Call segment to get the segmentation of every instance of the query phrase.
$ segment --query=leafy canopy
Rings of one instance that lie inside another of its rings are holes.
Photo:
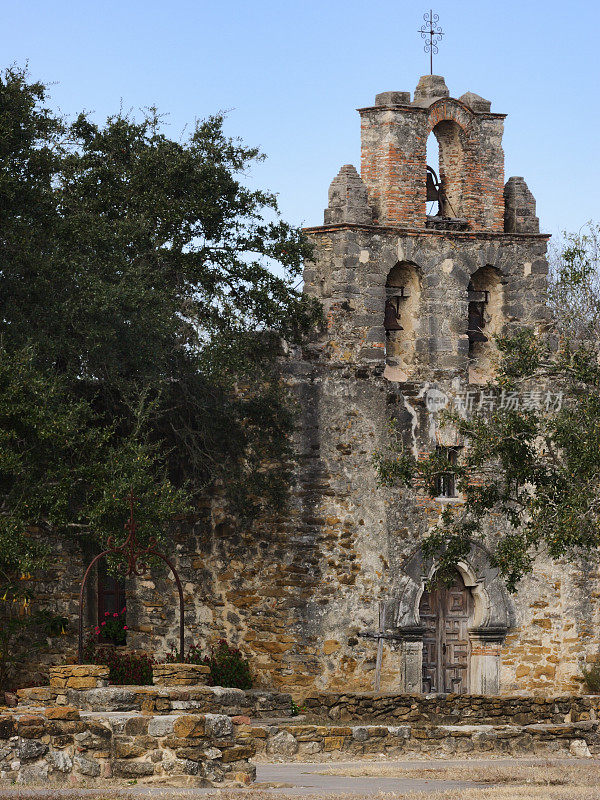
[[[187,138],[170,139],[155,108],[136,119],[121,113],[99,125],[82,113],[69,123],[50,108],[45,85],[31,81],[24,70],[9,67],[0,76],[0,491],[0,583],[18,594],[19,577],[41,562],[42,551],[30,529],[44,530],[48,545],[54,533],[84,535],[103,541],[110,533],[122,534],[129,488],[135,492],[142,535],[157,534],[174,512],[187,512],[203,489],[220,483],[234,508],[249,513],[262,502],[282,502],[287,482],[293,412],[276,368],[282,340],[299,343],[318,317],[318,308],[297,289],[302,263],[309,250],[302,232],[281,219],[273,194],[247,188],[247,171],[264,157],[259,151],[225,135],[221,115],[197,123]]]

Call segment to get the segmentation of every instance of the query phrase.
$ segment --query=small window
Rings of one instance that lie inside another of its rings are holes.
[[[454,471],[450,469],[448,471],[439,473],[436,479],[436,497],[454,498],[457,497],[456,484],[456,475]],[[443,447],[439,446],[436,450],[443,460],[448,462],[449,468],[456,466],[458,462],[459,447]]]

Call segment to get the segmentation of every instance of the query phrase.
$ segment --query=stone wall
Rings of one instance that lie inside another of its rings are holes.
[[[306,724],[262,727],[240,727],[240,737],[252,743],[256,751],[255,760],[282,761],[319,761],[370,758],[421,758],[460,756],[488,757],[501,756],[589,757],[600,753],[600,741],[597,722],[576,722],[558,725],[548,724],[514,725],[441,725],[435,726],[401,725],[310,725]]]
[[[398,722],[425,725],[485,724],[504,725],[560,724],[569,722],[596,721],[600,718],[600,696],[535,697],[495,697],[464,695],[403,695],[370,693],[366,694],[337,694],[322,692],[308,695],[303,701],[302,707],[307,719],[330,720],[338,722],[369,722],[393,719]]]
[[[115,712],[134,711],[149,714],[171,714],[188,712],[201,713],[219,713],[234,716],[250,715],[254,718],[285,717],[290,714],[292,699],[290,694],[267,691],[201,686],[172,687],[126,686],[111,686],[91,689],[72,689],[52,687],[33,687],[18,690],[19,706],[33,708],[50,705],[61,707],[71,705],[85,711],[96,712]]]
[[[167,716],[140,716],[130,712],[116,713],[106,716],[80,712],[75,708],[65,706],[44,709],[41,713],[29,714],[20,712],[0,714],[0,784],[86,785],[91,783],[96,788],[106,782],[123,779],[144,783],[202,786],[244,785],[254,779],[255,768],[247,760],[255,754],[252,744],[238,739],[235,726],[228,716],[215,714]]]

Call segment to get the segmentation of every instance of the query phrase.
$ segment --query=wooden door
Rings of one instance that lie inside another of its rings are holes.
[[[472,613],[472,596],[458,572],[451,585],[441,585],[429,592],[424,592],[420,604],[420,619],[425,630],[423,642],[423,692],[428,693],[446,693],[450,692],[460,694],[468,692],[469,643],[468,630],[468,621]]]

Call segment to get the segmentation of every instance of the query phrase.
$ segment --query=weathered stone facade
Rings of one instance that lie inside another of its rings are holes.
[[[505,181],[502,145],[503,114],[491,113],[489,102],[470,92],[455,101],[439,76],[422,77],[412,102],[408,91],[378,94],[374,105],[361,109],[362,135],[361,176],[347,164],[331,184],[324,225],[307,230],[315,245],[314,262],[305,266],[305,290],[323,303],[327,326],[300,352],[288,353],[282,368],[301,410],[296,440],[299,460],[289,506],[268,514],[247,528],[228,517],[218,494],[208,497],[196,520],[183,520],[176,524],[174,552],[185,590],[187,637],[207,645],[223,637],[238,644],[250,658],[258,684],[282,687],[300,697],[314,690],[371,691],[377,679],[383,691],[423,692],[423,661],[427,635],[421,612],[425,582],[436,566],[423,560],[418,544],[452,496],[431,500],[419,492],[379,487],[371,455],[387,443],[389,419],[394,418],[408,446],[423,454],[437,447],[460,448],[463,443],[438,427],[427,399],[431,389],[450,395],[479,389],[489,375],[494,356],[490,334],[525,324],[539,329],[548,323],[545,303],[547,235],[540,234],[533,196],[521,177]],[[514,597],[509,597],[482,547],[474,545],[468,559],[460,565],[460,582],[470,602],[460,690],[478,694],[579,692],[581,664],[594,658],[600,646],[600,583],[597,565],[555,566],[542,559]],[[128,645],[160,653],[176,642],[176,595],[168,575],[157,574],[128,584]],[[40,583],[41,594],[60,613],[75,619],[77,588],[73,577],[82,574],[88,555],[66,544],[52,580]],[[440,173],[451,216],[427,216],[426,141],[432,131],[439,143]],[[483,304],[484,341],[467,333],[473,302]],[[57,662],[60,646],[73,653],[73,635],[52,639],[45,660]],[[398,325],[390,331],[383,324],[392,301]],[[93,622],[94,602],[91,589],[87,605]],[[373,637],[380,624],[385,638]]]

